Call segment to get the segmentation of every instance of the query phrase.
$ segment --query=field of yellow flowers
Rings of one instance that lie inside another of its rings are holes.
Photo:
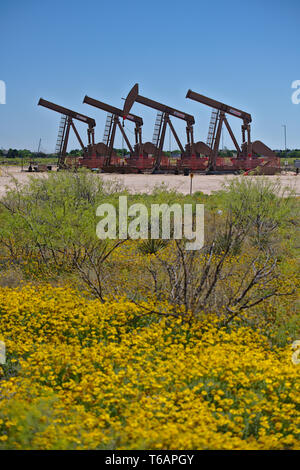
[[[40,286],[26,285],[20,288],[0,287],[0,339],[6,343],[7,362],[0,367],[0,449],[300,449],[300,366],[293,363],[291,346],[279,347],[273,345],[261,329],[253,330],[236,322],[225,328],[217,328],[215,317],[209,315],[205,321],[194,320],[183,322],[177,318],[147,315],[150,303],[137,305],[123,297],[103,303],[78,292],[71,287]],[[166,311],[169,306],[165,303],[160,309]]]

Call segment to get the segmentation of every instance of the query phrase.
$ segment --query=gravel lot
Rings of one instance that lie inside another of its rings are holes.
[[[105,174],[101,174],[94,177],[100,177],[106,180],[118,180],[124,184],[131,192],[140,193],[142,192],[147,193],[151,192],[155,186],[164,183],[169,188],[175,189],[184,194],[188,194],[190,190],[190,177],[181,175],[142,175],[131,174],[125,175]],[[22,172],[20,167],[2,167],[0,169],[0,196],[6,193],[6,187],[10,187],[13,184],[12,177],[16,178],[19,183],[26,183],[32,175],[39,178],[47,178],[49,173],[34,173]],[[206,194],[210,194],[214,191],[219,190],[224,182],[237,177],[233,175],[205,175],[195,174],[193,180],[193,192],[197,191],[201,191]],[[297,176],[293,173],[287,173],[276,176],[265,176],[269,179],[275,179],[279,178],[283,186],[293,188],[296,192],[297,196],[300,196],[300,175]],[[259,175],[252,178],[261,178]]]

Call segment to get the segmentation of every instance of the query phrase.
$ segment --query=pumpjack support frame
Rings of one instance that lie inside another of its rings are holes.
[[[120,118],[123,118],[123,110],[120,109],[98,100],[90,97],[86,95],[82,102],[90,105],[107,112],[112,115],[112,124],[108,130],[107,143],[107,151],[108,155],[105,156],[104,167],[110,167],[112,162],[113,147],[116,131],[118,127],[128,147],[131,156],[133,157],[136,153],[141,154],[142,152],[142,130],[143,120],[142,118],[131,113],[126,116],[128,120],[135,123],[135,148],[134,150],[120,122]]]
[[[83,151],[83,152],[87,151],[78,132],[73,121],[73,120],[77,120],[86,123],[88,126],[87,132],[88,138],[88,146],[94,146],[94,130],[96,123],[94,119],[82,114],[77,112],[48,101],[41,98],[37,104],[57,112],[68,117],[63,132],[62,141],[62,145],[58,157],[58,168],[66,168],[65,160],[66,156],[70,130],[72,128],[77,139]]]
[[[162,161],[163,148],[167,125],[168,125],[180,149],[182,155],[186,154],[184,148],[178,136],[170,119],[171,116],[184,120],[186,123],[186,132],[188,145],[192,153],[194,152],[193,146],[194,148],[193,126],[195,122],[194,116],[143,96],[139,95],[139,86],[137,82],[130,91],[125,100],[123,111],[124,115],[124,118],[127,118],[134,103],[136,102],[157,110],[162,113],[162,125],[159,132],[158,144],[154,150],[154,155],[155,159],[154,163],[153,172],[159,171],[161,167]]]
[[[252,120],[251,114],[207,97],[189,89],[185,97],[206,105],[214,109],[218,110],[218,117],[214,131],[214,136],[212,140],[212,145],[209,157],[209,169],[216,170],[216,159],[218,155],[222,127],[224,122],[227,129],[237,151],[237,158],[246,157],[252,157],[252,147],[251,138],[250,123]],[[226,114],[237,117],[243,120],[242,129],[242,149],[238,144],[230,125],[227,119]],[[247,133],[247,139],[245,138]]]

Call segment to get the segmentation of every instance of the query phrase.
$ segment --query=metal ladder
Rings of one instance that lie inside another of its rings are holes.
[[[107,113],[106,123],[105,126],[103,138],[103,143],[107,146],[108,146],[111,129],[113,118],[113,114],[111,113]]]
[[[153,136],[152,143],[157,147],[159,143],[160,132],[161,130],[163,119],[164,112],[158,111],[157,114],[155,123]]]
[[[211,148],[213,148],[215,137],[216,130],[217,126],[217,122],[219,118],[220,111],[216,109],[212,109],[211,117],[209,127],[207,139],[207,145]]]
[[[55,154],[57,154],[60,159],[62,149],[63,147],[64,138],[66,125],[67,120],[67,116],[65,115],[61,115],[61,119],[59,125],[57,140],[55,150]]]

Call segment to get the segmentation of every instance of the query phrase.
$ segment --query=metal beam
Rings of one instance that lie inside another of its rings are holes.
[[[230,126],[226,118],[225,116],[223,120],[229,133],[232,140],[238,153],[238,156],[241,152],[241,150],[237,142]]]
[[[85,103],[95,107],[102,110],[113,114],[116,116],[120,117],[124,117],[124,111],[120,109],[92,98],[86,95],[84,98],[83,103]],[[130,113],[125,118],[129,120],[136,123],[137,125],[142,126],[143,124],[143,119],[140,117]]]
[[[122,135],[128,147],[130,153],[133,154],[134,152],[133,148],[132,147],[122,126],[120,123],[119,118],[117,121],[117,124]]]
[[[178,146],[179,146],[181,153],[184,154],[184,149],[182,145],[174,128],[170,119],[168,117],[168,123],[172,133],[173,133],[173,135],[176,141]]]
[[[252,120],[251,114],[245,112],[236,108],[230,106],[218,101],[214,100],[203,95],[197,93],[191,90],[188,90],[186,97],[206,105],[212,108],[214,108],[229,114],[236,117],[243,119],[245,123],[250,123]]]
[[[85,149],[84,145],[76,128],[73,122],[74,121],[71,121],[71,125],[74,132],[76,136],[83,151],[85,150]]]
[[[136,102],[165,113],[171,115],[175,117],[183,120],[192,125],[196,122],[193,116],[186,113],[170,107],[168,106],[153,100],[140,95],[138,95],[136,99]]]
[[[125,101],[124,106],[123,112],[126,117],[135,101],[144,105],[173,116],[186,121],[189,125],[193,125],[195,122],[194,116],[186,113],[153,100],[142,96],[138,94],[138,84],[135,84],[133,88],[130,91]]]
[[[47,108],[69,117],[73,119],[76,119],[87,124],[91,127],[95,127],[97,125],[96,124],[95,120],[89,117],[69,109],[56,104],[40,98],[38,105],[40,105]]]

